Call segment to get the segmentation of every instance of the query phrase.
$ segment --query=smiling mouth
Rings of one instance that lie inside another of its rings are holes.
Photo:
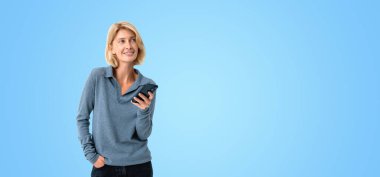
[[[135,53],[133,52],[124,52],[123,54],[130,56],[131,56]]]

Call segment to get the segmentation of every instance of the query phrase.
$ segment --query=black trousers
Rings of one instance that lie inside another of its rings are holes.
[[[104,166],[100,168],[96,168],[93,166],[91,174],[91,177],[153,177],[153,170],[152,166],[151,161],[145,163],[127,166],[116,166],[104,165]]]

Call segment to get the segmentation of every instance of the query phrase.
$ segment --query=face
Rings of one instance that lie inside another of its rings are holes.
[[[136,42],[136,37],[132,31],[124,29],[120,29],[122,30],[119,30],[115,37],[115,38],[112,43],[112,54],[116,55],[119,62],[124,62],[133,63],[133,61],[137,58],[138,52],[138,46]]]

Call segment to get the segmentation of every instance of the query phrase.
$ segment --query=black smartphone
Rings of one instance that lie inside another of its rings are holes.
[[[158,85],[152,84],[147,84],[143,85],[143,86],[139,93],[141,93],[147,97],[148,99],[149,97],[148,91],[149,93],[149,91],[153,93],[158,87]],[[139,98],[140,100],[144,100],[137,94],[135,97]],[[136,103],[138,102],[134,100],[136,99],[132,99],[132,102]]]

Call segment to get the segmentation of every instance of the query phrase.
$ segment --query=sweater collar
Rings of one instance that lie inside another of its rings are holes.
[[[132,88],[131,89],[135,88],[133,87],[138,87],[138,86],[147,84],[149,83],[149,79],[143,76],[139,70],[135,68],[133,69],[137,72],[138,76],[136,80],[132,86],[131,86]],[[106,67],[105,75],[104,76],[109,78],[112,77],[114,78],[113,72],[113,68],[111,65]]]

